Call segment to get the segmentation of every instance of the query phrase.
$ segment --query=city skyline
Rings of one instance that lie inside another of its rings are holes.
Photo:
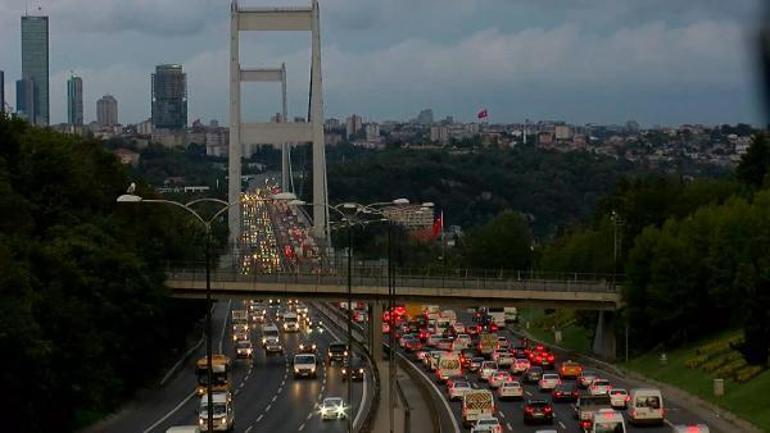
[[[551,2],[512,4],[499,0],[487,0],[440,9],[434,0],[420,2],[409,17],[401,17],[401,0],[379,4],[366,1],[336,0],[322,3],[325,106],[329,117],[343,118],[352,113],[378,120],[405,120],[426,107],[434,108],[436,119],[451,115],[459,121],[473,120],[478,108],[489,108],[490,122],[514,122],[528,119],[558,119],[573,123],[620,123],[634,118],[646,126],[657,124],[761,122],[754,65],[756,56],[750,43],[759,1],[741,0],[728,7],[704,0],[685,3],[654,1],[641,7],[629,1],[586,0],[567,7]],[[196,0],[184,8],[174,0],[150,11],[141,3],[104,1],[88,16],[72,15],[83,0],[65,0],[51,5],[42,2],[43,12],[51,17],[51,123],[66,122],[64,83],[70,69],[76,69],[89,85],[83,96],[87,106],[107,92],[121,100],[124,123],[134,123],[151,118],[147,96],[150,91],[146,77],[158,63],[181,63],[188,75],[189,121],[199,118],[227,121],[227,68],[227,29],[229,8],[211,0]],[[243,43],[244,56],[262,65],[286,60],[289,71],[290,118],[306,110],[306,89],[300,87],[308,72],[305,38],[292,36],[270,45],[251,39]],[[19,16],[24,13],[24,1],[12,0],[0,7],[0,38],[19,37]],[[19,52],[11,49],[0,52],[0,62],[6,72],[6,99],[13,107],[16,95],[9,83],[20,77]],[[273,111],[245,105],[245,117],[268,120]],[[271,98],[269,89],[249,90],[251,99]],[[286,5],[306,2],[254,0],[241,3]],[[459,57],[469,60],[451,68],[446,65]],[[399,17],[399,32],[388,25]],[[86,112],[86,123],[95,120],[95,113]]]

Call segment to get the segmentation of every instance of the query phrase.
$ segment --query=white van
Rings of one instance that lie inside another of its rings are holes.
[[[642,424],[655,424],[662,425],[664,422],[664,404],[661,392],[659,389],[646,388],[631,389],[628,407],[629,422],[633,425]]]
[[[439,382],[445,382],[450,378],[462,375],[462,369],[458,353],[454,352],[449,352],[447,353],[442,353],[439,358],[438,367],[436,370],[436,375]]]
[[[518,322],[518,312],[517,307],[504,307],[504,318],[506,323],[513,323]]]
[[[590,433],[626,433],[627,431],[624,420],[623,415],[619,412],[612,409],[600,409],[594,414],[591,427]]]
[[[212,393],[213,411],[213,431],[223,431],[232,432],[234,424],[234,412],[231,400],[228,397],[228,393]],[[206,429],[208,421],[208,395],[203,395],[200,400],[199,413],[198,420],[199,428]]]

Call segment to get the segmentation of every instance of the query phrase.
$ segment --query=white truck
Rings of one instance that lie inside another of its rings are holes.
[[[299,318],[297,314],[292,312],[284,314],[284,320],[283,325],[284,331],[289,332],[298,332],[300,328],[299,322]]]
[[[231,312],[232,324],[233,332],[243,332],[248,331],[249,327],[249,316],[247,310],[234,310]]]
[[[475,424],[476,421],[482,418],[490,417],[494,415],[494,398],[492,393],[488,390],[473,389],[466,392],[463,397],[462,410],[462,419],[465,427],[469,427]]]
[[[234,424],[234,412],[232,402],[227,393],[212,393],[213,411],[213,431],[223,431],[232,432]],[[198,414],[198,424],[201,429],[207,429],[208,423],[208,395],[204,394],[201,398]]]

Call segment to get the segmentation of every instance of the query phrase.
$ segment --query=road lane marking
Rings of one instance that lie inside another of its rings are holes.
[[[303,431],[305,427],[305,423],[304,422],[299,426],[298,431]]]
[[[264,411],[265,413],[270,411],[271,407],[272,407],[270,403],[265,409]]]
[[[320,390],[322,394],[323,393],[325,389],[325,387],[323,384]]]
[[[430,385],[434,391],[436,396],[438,395],[445,408],[446,412],[450,415],[450,419],[453,425],[453,430],[458,433],[462,431],[459,425],[452,409],[448,402],[444,397],[444,395],[438,388],[430,377],[429,377],[419,368],[406,357],[400,353],[396,352],[399,357],[407,361],[414,371],[417,371]]]
[[[274,402],[276,401],[277,397],[277,395],[275,395],[273,396],[271,401]]]
[[[281,386],[285,385],[285,380],[282,380],[281,385]]]
[[[284,387],[279,387],[277,391],[277,393],[281,393],[283,388]]]
[[[254,425],[250,426],[245,430],[245,433],[249,433],[252,430],[253,426]]]
[[[506,423],[506,426],[509,431],[513,431],[513,428],[511,424],[510,423]]]
[[[504,419],[505,418],[505,414],[503,412],[499,412],[499,416]]]
[[[310,414],[309,412],[306,418],[306,420],[310,420],[312,418],[313,414],[311,411]]]
[[[218,346],[219,350],[219,353],[223,353],[223,343],[227,326],[227,322],[230,315],[232,302],[231,298],[228,302],[227,312],[225,315],[223,323],[222,331],[219,342]]]
[[[531,397],[532,395],[533,394],[529,391],[525,391],[525,393],[526,395]]]
[[[255,422],[257,423],[261,421],[262,420],[264,415],[262,414],[260,414],[258,418],[257,418]]]
[[[193,397],[196,395],[196,391],[193,391],[186,397],[175,407],[161,418],[153,424],[144,430],[143,433],[148,433],[171,416],[176,412]]]
[[[558,422],[558,423],[561,428],[565,430],[567,429],[566,425],[561,421]]]
[[[240,394],[240,391],[242,390],[239,389],[235,391],[234,394],[234,395],[238,396],[236,395]]]

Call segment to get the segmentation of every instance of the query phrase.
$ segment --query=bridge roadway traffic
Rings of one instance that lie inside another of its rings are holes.
[[[504,427],[504,432],[533,433],[539,430],[554,429],[560,432],[580,432],[578,421],[573,417],[572,403],[553,403],[555,419],[552,426],[544,425],[525,425],[523,421],[523,407],[527,399],[532,399],[542,398],[551,401],[549,393],[539,392],[535,384],[522,384],[525,390],[524,400],[518,401],[500,401],[493,390],[498,411],[496,415]],[[686,408],[675,404],[664,395],[664,404],[666,408],[666,423],[662,426],[652,426],[638,427],[627,425],[629,433],[672,433],[672,425],[699,423],[706,422]],[[412,354],[408,354],[406,358],[432,382],[441,393],[446,407],[450,409],[460,430],[463,430],[461,413],[462,407],[460,401],[449,401],[446,387],[438,383],[433,374],[425,369],[420,361]],[[610,380],[613,386],[630,390],[636,386],[631,384],[626,380],[602,368],[597,368],[589,367],[602,377]],[[488,389],[488,383],[479,380],[478,373],[465,373],[473,389]],[[459,311],[458,320],[466,324],[472,324],[471,314]],[[520,337],[507,328],[497,333],[509,337],[513,342]],[[566,354],[557,352],[557,360],[566,360]],[[711,433],[732,433],[732,432],[717,430],[712,426]]]
[[[253,362],[235,359],[229,323],[231,309],[240,308],[239,301],[217,303],[214,312],[214,352],[220,344],[224,354],[233,357],[231,380],[234,394],[235,433],[255,433],[261,431],[294,433],[299,432],[346,432],[346,422],[342,420],[321,421],[317,406],[323,398],[335,396],[347,400],[347,383],[342,380],[339,366],[327,367],[323,361],[318,365],[321,369],[317,379],[294,379],[290,365],[295,349],[301,341],[303,333],[280,333],[285,355],[266,356],[260,344],[261,334],[259,326],[250,333],[255,351]],[[109,421],[90,431],[109,433],[163,433],[171,426],[196,424],[199,399],[193,394],[196,385],[195,360],[205,355],[205,348],[202,344],[179,373],[168,383],[160,389],[148,392]],[[344,335],[324,324],[324,331],[315,330],[307,337],[317,344],[319,356],[324,357],[329,343],[338,340],[344,341]],[[353,406],[349,412],[355,417],[363,397],[363,383],[353,382]],[[311,316],[316,324],[315,312],[311,310]]]

